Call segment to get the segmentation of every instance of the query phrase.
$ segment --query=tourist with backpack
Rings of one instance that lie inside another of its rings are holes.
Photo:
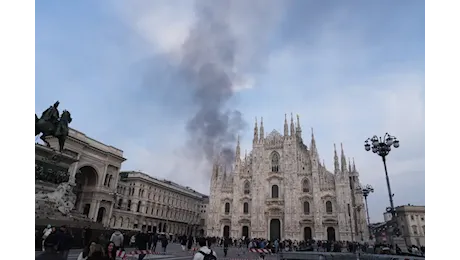
[[[200,247],[199,251],[195,254],[193,260],[217,260],[217,256],[216,252],[207,247],[206,243],[206,239],[202,237],[201,237],[197,239]]]

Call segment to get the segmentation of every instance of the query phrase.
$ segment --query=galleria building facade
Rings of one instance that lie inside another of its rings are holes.
[[[367,241],[369,237],[363,196],[359,183],[359,176],[354,163],[347,162],[342,146],[339,158],[334,144],[334,168],[331,172],[320,160],[313,133],[309,147],[303,142],[301,129],[298,116],[296,126],[291,114],[290,126],[286,117],[284,124],[284,136],[274,129],[268,136],[264,136],[263,120],[259,125],[255,122],[252,151],[241,159],[239,140],[236,149],[236,159],[232,172],[227,172],[217,158],[213,168],[208,209],[207,234],[211,236],[264,238],[275,239],[294,239],[299,241],[308,239],[327,240]]]
[[[123,151],[95,140],[74,129],[69,129],[69,135],[65,145],[65,152],[78,160],[70,166],[70,181],[76,184],[75,192],[77,196],[74,210],[86,216],[92,221],[100,223],[107,228],[123,230],[138,230],[142,228],[154,232],[162,232],[181,235],[186,234],[199,235],[205,233],[205,224],[206,206],[208,202],[208,196],[198,193],[192,189],[167,180],[161,180],[141,172],[135,171],[120,172],[121,164],[126,160],[123,156]],[[55,138],[48,139],[53,148],[57,148],[58,144]]]

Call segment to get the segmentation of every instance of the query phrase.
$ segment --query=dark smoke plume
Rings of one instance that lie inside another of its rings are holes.
[[[190,136],[193,149],[201,149],[207,161],[212,162],[214,158],[220,154],[227,167],[234,163],[236,139],[237,133],[244,128],[245,124],[240,111],[228,111],[226,107],[227,103],[234,94],[233,87],[235,80],[240,76],[234,72],[235,58],[238,51],[238,44],[229,27],[226,12],[231,1],[214,1],[197,1],[196,8],[196,14],[197,20],[183,45],[183,58],[181,64],[181,69],[186,76],[188,83],[193,90],[193,102],[197,106],[197,110],[193,117],[187,123],[186,130]]]

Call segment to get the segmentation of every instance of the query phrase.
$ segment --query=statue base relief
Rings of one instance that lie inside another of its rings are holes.
[[[76,212],[73,210],[76,202],[76,196],[73,190],[75,184],[69,181],[70,177],[69,170],[70,165],[77,161],[74,155],[59,152],[49,147],[39,144],[35,144],[35,171],[35,209],[36,225],[41,225],[38,223],[43,223],[55,225],[59,222],[60,225],[77,226],[90,226],[92,221],[85,216]]]

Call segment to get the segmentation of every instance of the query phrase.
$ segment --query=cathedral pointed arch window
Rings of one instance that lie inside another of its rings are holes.
[[[309,193],[310,191],[310,184],[308,179],[304,179],[302,183],[302,191],[305,193]]]
[[[310,213],[310,203],[308,201],[304,201],[303,204],[303,211],[305,215],[309,215]]]
[[[271,171],[274,172],[279,172],[280,166],[279,167],[280,161],[280,156],[277,152],[273,152],[271,156]]]
[[[247,180],[244,184],[244,194],[246,195],[250,194],[250,185],[248,181]]]
[[[243,207],[243,212],[244,214],[248,214],[249,212],[249,204],[246,202],[244,202]]]
[[[225,206],[224,211],[225,209],[225,214],[229,214],[230,212],[230,203],[228,202],[226,202],[224,208]]]
[[[279,198],[279,189],[278,185],[272,185],[271,190],[271,197],[274,198]]]
[[[331,201],[326,201],[326,205],[325,203],[326,209],[326,213],[328,214],[332,214],[333,210],[332,203]]]

